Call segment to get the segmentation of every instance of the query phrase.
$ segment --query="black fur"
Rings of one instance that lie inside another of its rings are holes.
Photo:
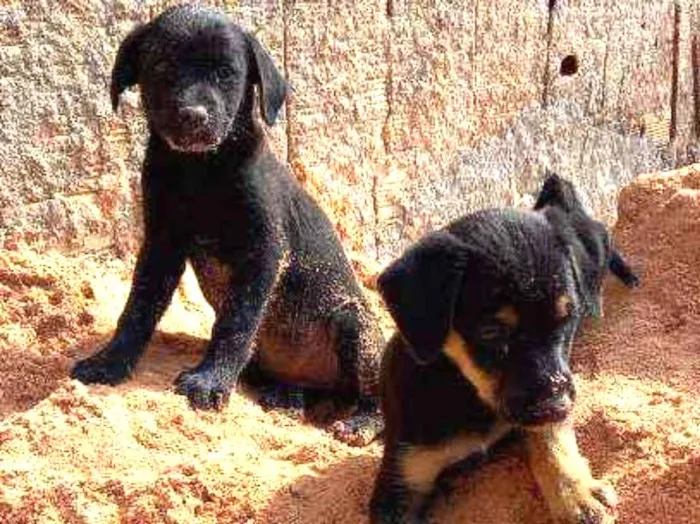
[[[71,375],[86,383],[118,383],[126,379],[136,365],[171,297],[188,261],[192,263],[206,297],[216,311],[216,320],[205,356],[196,368],[183,372],[176,380],[176,389],[198,408],[221,408],[244,368],[251,366],[280,382],[327,391],[334,415],[354,409],[361,397],[372,399],[376,387],[380,346],[379,332],[331,224],[318,206],[288,173],[266,146],[263,132],[254,115],[256,88],[264,121],[272,126],[285,100],[287,86],[265,49],[252,37],[219,12],[198,6],[182,6],[170,9],[150,23],[135,29],[123,42],[115,62],[111,95],[116,109],[121,91],[132,85],[139,84],[151,133],[142,172],[145,236],[136,267],[131,293],[113,339],[100,352],[76,364]]]
[[[460,285],[466,268],[465,246],[458,238],[446,231],[439,231],[425,238],[418,249],[410,250],[398,261],[385,270],[378,279],[378,284],[387,307],[395,321],[399,330],[407,341],[415,359],[421,363],[427,363],[433,360],[440,350],[453,322],[453,315]]]
[[[382,399],[386,430],[384,457],[371,502],[371,522],[380,523],[421,522],[428,496],[409,486],[403,464],[411,450],[441,447],[458,436],[471,436],[479,441],[500,426],[507,428],[504,434],[559,422],[566,418],[576,395],[568,364],[569,350],[582,317],[595,313],[605,269],[609,267],[628,284],[636,285],[639,281],[612,246],[604,225],[587,216],[569,183],[553,174],[547,178],[534,211],[488,210],[471,214],[424,238],[386,269],[379,277],[379,289],[399,329],[388,345],[382,368]],[[443,351],[449,333],[458,333],[474,366],[493,387],[494,397],[490,402]],[[499,319],[504,308],[514,313],[509,321]]]
[[[601,256],[607,256],[607,264],[610,271],[622,281],[627,287],[635,287],[639,285],[639,279],[625,262],[622,256],[617,250],[606,232],[603,224],[592,219],[587,215],[572,183],[553,173],[548,173],[535,205],[534,210],[543,210],[547,208],[557,209],[564,213],[574,229],[580,233],[581,241],[585,243],[590,257],[596,261]],[[585,234],[586,228],[592,228],[598,231],[594,235]],[[593,245],[599,239],[603,239],[605,244],[600,246]]]

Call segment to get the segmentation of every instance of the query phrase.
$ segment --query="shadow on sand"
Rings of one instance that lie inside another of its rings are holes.
[[[91,354],[108,342],[111,334],[95,334],[84,338],[77,344],[62,352],[43,355],[20,348],[3,351],[3,358],[0,364],[0,375],[3,379],[0,397],[0,420],[12,413],[27,411],[53,393],[68,378],[74,362]],[[170,389],[175,378],[182,370],[195,365],[198,361],[206,341],[200,338],[181,333],[174,334],[157,332],[130,380],[114,388],[126,390],[141,388],[163,391]]]

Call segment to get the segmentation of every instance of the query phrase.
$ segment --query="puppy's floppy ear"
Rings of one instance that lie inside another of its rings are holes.
[[[287,95],[288,87],[286,82],[275,65],[271,57],[254,36],[246,34],[251,53],[251,64],[252,78],[254,83],[258,84],[259,92],[260,105],[263,117],[268,126],[272,126],[274,123]]]
[[[429,235],[418,244],[411,248],[400,258],[392,263],[378,278],[378,288],[399,330],[411,347],[415,360],[423,364],[428,363],[437,358],[452,326],[455,305],[459,296],[467,259],[466,245],[452,234],[442,231]]]
[[[138,79],[139,63],[141,48],[143,42],[150,29],[150,24],[144,24],[136,27],[122,42],[117,53],[111,76],[111,87],[110,91],[112,107],[115,112],[118,108],[120,95],[127,88],[137,83]]]

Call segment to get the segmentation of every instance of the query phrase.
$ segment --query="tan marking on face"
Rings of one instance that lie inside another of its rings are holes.
[[[555,314],[557,318],[561,320],[565,319],[569,317],[571,313],[573,305],[573,300],[569,295],[565,294],[558,297],[556,301],[555,308]]]
[[[593,477],[587,461],[579,452],[574,431],[570,422],[566,421],[561,423],[541,427],[526,433],[526,444],[530,467],[553,515],[557,521],[568,522],[581,522],[586,514],[596,515],[599,519],[595,522],[611,522],[604,520],[616,503],[616,496],[611,487]]]
[[[503,324],[511,328],[515,328],[518,324],[519,320],[519,316],[514,306],[510,305],[506,305],[499,310],[495,315],[496,319]]]
[[[471,351],[466,342],[456,331],[452,330],[446,340],[443,347],[443,351],[457,366],[463,375],[475,388],[481,400],[495,410],[498,406],[497,394],[498,382],[497,377],[490,375],[477,366],[471,356]]]
[[[471,433],[457,436],[435,445],[427,446],[408,445],[400,456],[400,469],[403,480],[410,489],[426,496],[432,490],[435,482],[441,471],[475,453],[483,452],[504,436],[513,427],[503,422],[498,422],[488,434]]]

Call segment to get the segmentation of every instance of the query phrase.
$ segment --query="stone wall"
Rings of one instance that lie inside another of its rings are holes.
[[[386,261],[419,235],[469,210],[490,205],[518,205],[529,201],[547,167],[575,179],[588,193],[591,206],[607,220],[614,220],[617,189],[640,172],[677,165],[693,159],[698,132],[700,48],[696,37],[700,0],[505,0],[490,2],[483,0],[334,0],[330,1],[244,0],[209,2],[223,8],[264,43],[294,88],[283,117],[269,133],[277,152],[331,216],[347,248]],[[134,253],[139,236],[138,173],[144,145],[144,126],[137,93],[130,93],[118,114],[112,114],[108,97],[109,72],[119,42],[136,23],[146,21],[174,2],[154,0],[5,0],[0,7],[0,245],[9,248],[22,243],[41,249],[56,248],[69,253],[107,252],[122,256]]]

